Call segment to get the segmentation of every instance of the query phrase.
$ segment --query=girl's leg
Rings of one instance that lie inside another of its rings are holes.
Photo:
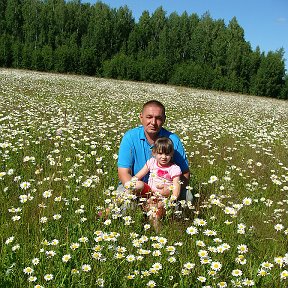
[[[149,198],[151,195],[151,190],[150,186],[146,183],[142,181],[138,181],[136,182],[135,191],[137,196],[145,198]]]
[[[165,214],[165,210],[164,205],[162,201],[157,199],[152,199],[153,197],[153,195],[151,199],[150,197],[147,201],[148,208],[147,211],[149,214],[149,218],[150,222],[157,233],[160,231],[161,227],[161,218],[163,218]]]
[[[157,205],[156,218],[160,219],[164,217],[166,213],[165,206],[164,208],[164,203],[162,201],[158,201]]]

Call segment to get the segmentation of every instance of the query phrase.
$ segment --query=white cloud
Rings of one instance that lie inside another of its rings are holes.
[[[276,20],[276,22],[282,24],[287,23],[287,18],[283,17],[278,17]]]

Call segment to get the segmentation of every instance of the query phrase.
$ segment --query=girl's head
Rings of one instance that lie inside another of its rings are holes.
[[[161,163],[160,156],[160,155],[164,155],[163,156],[161,159],[164,157],[165,158],[163,164],[168,163],[171,161],[174,153],[174,147],[173,143],[170,138],[164,137],[160,137],[155,141],[154,146],[152,149],[152,153],[154,157],[155,156],[157,161]]]

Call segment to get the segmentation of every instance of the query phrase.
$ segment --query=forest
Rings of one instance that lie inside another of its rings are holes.
[[[184,13],[179,15],[175,12],[168,15],[161,6],[152,13],[144,11],[137,22],[126,5],[116,9],[98,1],[94,4],[83,3],[79,0],[68,1],[60,0],[0,0],[0,67],[16,68],[52,72],[79,74],[118,79],[177,85],[198,88],[232,92],[284,99],[288,99],[288,75],[285,68],[284,49],[280,48],[276,51],[262,52],[259,46],[253,50],[250,43],[245,38],[245,32],[234,16],[227,25],[223,19],[213,19],[208,12],[202,15]]]

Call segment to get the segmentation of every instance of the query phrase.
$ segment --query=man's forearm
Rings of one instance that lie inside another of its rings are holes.
[[[186,171],[188,172],[184,172],[181,176],[181,182],[182,182],[181,186],[181,190],[186,188],[189,184],[190,176],[190,171]]]
[[[118,175],[119,179],[123,185],[127,182],[131,180],[132,176],[131,175],[131,169],[127,168],[118,168]]]

